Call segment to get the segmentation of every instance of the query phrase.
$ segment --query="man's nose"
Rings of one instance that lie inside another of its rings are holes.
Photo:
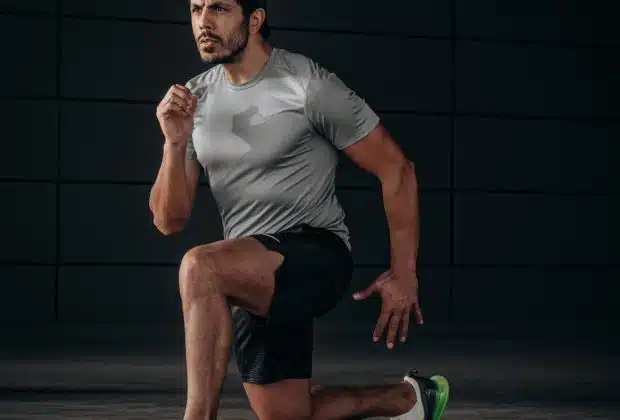
[[[214,17],[213,13],[207,8],[204,8],[199,18],[199,27],[202,29],[206,29],[210,30],[214,28],[215,24]]]

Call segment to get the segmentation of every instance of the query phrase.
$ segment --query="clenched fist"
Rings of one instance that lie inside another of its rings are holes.
[[[197,99],[187,87],[176,84],[171,86],[167,93],[158,106],[156,114],[166,141],[173,145],[182,147],[186,146],[188,141],[192,134],[193,128],[193,118],[197,103]]]

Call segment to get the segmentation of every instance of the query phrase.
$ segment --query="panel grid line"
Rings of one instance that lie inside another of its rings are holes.
[[[61,64],[62,48],[61,29],[62,25],[61,6],[62,0],[56,0],[56,36],[55,55],[56,61],[55,65],[56,77],[56,87],[55,91],[56,99],[57,136],[56,143],[57,147],[56,164],[55,197],[56,203],[56,218],[55,222],[56,236],[55,247],[56,245],[55,260],[56,265],[55,270],[53,293],[54,293],[54,318],[57,323],[60,321],[60,296],[59,296],[61,257],[61,218],[60,191],[62,183],[61,178],[61,137],[62,133],[61,124],[61,108],[60,104],[61,90]]]
[[[449,160],[450,164],[449,195],[449,258],[450,266],[453,267],[455,263],[455,182],[455,166],[456,118],[457,102],[456,98],[457,80],[456,73],[457,69],[456,42],[456,0],[451,0],[451,49],[450,54],[451,58],[451,72],[450,76],[451,92],[451,101],[450,106],[451,110],[450,127],[450,153]],[[449,321],[453,321],[453,312],[454,302],[453,298],[454,280],[454,270],[450,270],[448,277],[448,312],[447,316]]]

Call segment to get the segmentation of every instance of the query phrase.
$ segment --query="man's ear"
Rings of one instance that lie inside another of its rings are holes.
[[[266,14],[264,9],[258,8],[252,12],[249,18],[249,31],[254,34],[259,33],[262,26],[266,18]]]

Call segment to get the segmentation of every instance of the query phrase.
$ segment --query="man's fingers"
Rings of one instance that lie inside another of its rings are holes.
[[[191,95],[191,90],[185,86],[183,85],[177,84],[173,85],[173,86],[186,93],[189,95]]]
[[[174,85],[171,89],[174,94],[182,98],[191,106],[192,102],[195,97],[189,89],[181,85]]]
[[[197,98],[193,95],[189,89],[181,85],[172,85],[162,100],[161,104],[164,105],[171,101],[175,101],[179,106],[187,108],[191,110],[197,102]]]
[[[418,324],[422,324],[424,323],[422,311],[420,306],[418,302],[417,302],[413,304],[414,313],[415,317]]]
[[[189,117],[195,110],[197,103],[197,99],[194,95],[188,96],[176,87],[172,87],[162,101],[159,107],[159,111],[162,115],[167,116],[177,113],[185,117]]]
[[[377,342],[382,335],[389,320],[390,314],[390,312],[384,311],[382,310],[373,333],[373,342]]]
[[[408,335],[408,331],[411,313],[411,309],[407,308],[404,312],[403,310],[403,315],[401,321],[400,341],[403,343],[406,341]]]
[[[162,111],[161,112],[164,117],[172,115],[177,114],[183,115],[185,117],[189,117],[190,115],[189,110],[188,112],[186,108],[182,107],[175,102],[171,101],[162,107]]]
[[[391,316],[389,327],[387,335],[387,345],[388,349],[392,349],[394,347],[394,343],[398,331],[398,327],[401,320],[402,315],[397,312],[393,312]]]
[[[367,298],[378,290],[375,282],[372,283],[372,284],[365,289],[354,294],[353,297],[356,300],[362,300]]]
[[[377,278],[377,282],[381,282],[385,281],[391,277],[391,272],[389,271],[385,271]]]
[[[162,103],[162,106],[165,106],[171,103],[174,103],[179,106],[186,109],[186,110],[190,111],[192,107],[192,101],[191,97],[183,96],[174,91],[170,91],[167,95]]]

